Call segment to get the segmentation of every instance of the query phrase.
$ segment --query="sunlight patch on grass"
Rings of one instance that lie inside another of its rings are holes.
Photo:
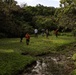
[[[0,52],[7,53],[11,53],[15,51],[11,49],[6,50],[2,49],[1,49],[0,48]]]
[[[61,39],[59,40],[52,40],[53,43],[61,44],[65,43],[64,44],[68,42],[68,41]]]

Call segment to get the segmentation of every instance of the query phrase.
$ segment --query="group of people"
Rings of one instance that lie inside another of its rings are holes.
[[[43,37],[45,32],[46,38],[48,38],[49,34],[49,30],[47,28],[46,30],[44,29],[41,30],[42,35]],[[53,31],[55,32],[54,33],[57,38],[58,36],[58,31],[60,30],[57,29]],[[38,29],[35,29],[34,32],[35,33],[35,37],[38,37]]]
[[[49,30],[47,28],[46,30],[44,29],[41,30],[42,35],[43,37],[45,32],[47,38],[48,38],[49,32]],[[34,30],[35,36],[36,37],[38,37],[38,29],[36,29]]]
[[[26,45],[29,45],[30,39],[30,34],[27,32],[25,35],[26,41]],[[44,32],[46,34],[46,38],[48,38],[49,34],[49,30],[47,28],[46,30],[42,29],[42,36],[44,36]],[[38,29],[35,29],[34,32],[35,33],[35,37],[38,37]],[[21,33],[20,38],[20,42],[22,42],[24,35],[25,34]],[[56,36],[57,38],[58,36],[58,30],[57,28],[54,32],[54,33]]]

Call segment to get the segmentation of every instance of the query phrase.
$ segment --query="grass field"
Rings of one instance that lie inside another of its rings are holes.
[[[51,52],[55,52],[59,50],[58,49],[65,45],[67,45],[71,43],[76,41],[76,39],[72,36],[67,37],[69,36],[60,36],[57,38],[54,36],[49,36],[49,38],[44,37],[43,38],[40,34],[38,38],[32,37],[31,36],[30,43],[27,47],[26,42],[25,38],[24,38],[22,43],[20,43],[20,39],[18,38],[11,38],[7,39],[9,38],[4,39],[0,39],[0,61],[1,59],[0,64],[0,75],[17,75],[18,72],[24,69],[24,67],[31,63],[32,62],[36,59],[35,56],[37,55],[46,54]],[[20,54],[23,53],[29,54],[24,56]]]

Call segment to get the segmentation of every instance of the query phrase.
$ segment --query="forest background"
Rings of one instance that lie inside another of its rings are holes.
[[[65,31],[63,32],[73,32],[74,35],[76,35],[75,33],[76,31],[76,1],[74,0],[60,0],[60,6],[59,8],[51,7],[44,6],[40,4],[36,5],[35,7],[31,6],[27,6],[27,4],[26,3],[21,6],[17,5],[17,2],[13,0],[0,0],[0,38],[9,37],[9,38],[12,37],[19,37],[21,33],[25,33],[24,34],[28,31],[31,35],[32,34],[34,29],[37,28],[39,31],[40,34],[42,28],[43,29],[49,29],[51,31],[56,29],[59,28],[59,31],[61,32]]]

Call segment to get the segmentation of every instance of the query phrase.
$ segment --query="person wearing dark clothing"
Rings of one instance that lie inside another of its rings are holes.
[[[46,38],[48,38],[49,34],[49,30],[47,28],[45,34],[46,32]]]
[[[22,32],[20,35],[20,42],[22,42],[24,35]]]
[[[55,32],[55,36],[58,37],[58,29],[56,29]]]
[[[42,32],[42,36],[44,36],[45,30],[46,29],[42,29],[41,32]]]
[[[26,45],[29,45],[30,40],[30,36],[27,32],[25,36],[26,40]]]

